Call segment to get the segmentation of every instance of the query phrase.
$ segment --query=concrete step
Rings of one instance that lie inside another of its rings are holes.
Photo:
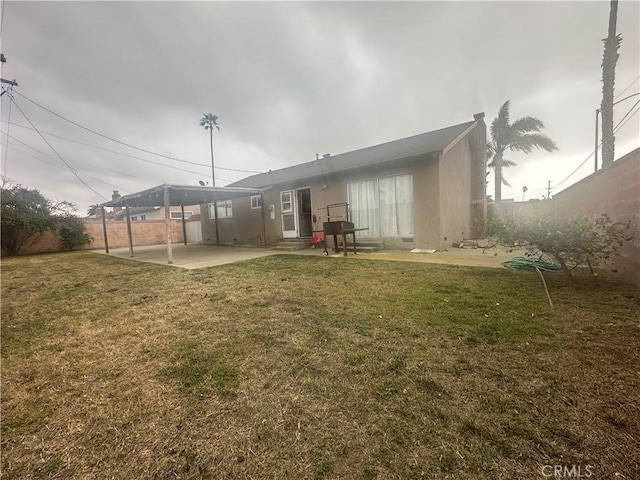
[[[310,248],[311,244],[311,239],[291,239],[289,240],[284,240],[279,242],[273,249],[281,251],[295,251]]]

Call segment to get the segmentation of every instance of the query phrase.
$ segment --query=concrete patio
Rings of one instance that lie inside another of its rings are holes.
[[[134,247],[134,256],[130,257],[128,248],[119,248],[111,249],[108,255],[143,262],[153,263],[188,269],[196,269],[221,265],[259,258],[272,255],[312,255],[325,258],[322,249],[307,249],[290,252],[285,252],[271,248],[219,246],[197,244],[179,245],[173,245],[173,264],[167,265],[166,245],[158,245]],[[360,253],[356,255],[349,253],[347,260],[357,259],[398,261],[498,268],[502,268],[501,263],[516,256],[520,256],[524,252],[507,252],[503,249],[488,250],[484,254],[482,249],[460,249],[456,248],[445,251],[439,251],[432,253],[412,253],[405,251],[387,250],[371,253]],[[331,253],[330,257],[343,258],[342,254],[336,254]],[[92,250],[93,253],[105,254],[104,250]]]

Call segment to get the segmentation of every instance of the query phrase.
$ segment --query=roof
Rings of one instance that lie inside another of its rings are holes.
[[[117,199],[103,203],[102,206],[109,207],[143,207],[164,206],[164,193],[166,188],[169,194],[169,206],[184,206],[209,203],[260,194],[261,190],[252,188],[192,186],[185,186],[164,184],[143,191],[123,196]]]
[[[465,123],[361,149],[333,156],[324,157],[313,161],[260,174],[251,176],[231,184],[234,187],[262,187],[356,169],[414,157],[443,150],[474,125],[475,121]]]

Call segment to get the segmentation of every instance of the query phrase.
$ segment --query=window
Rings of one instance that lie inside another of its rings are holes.
[[[131,216],[130,219],[132,221],[137,221],[138,219],[138,217],[136,216]]]
[[[229,201],[217,202],[217,208],[218,218],[232,218],[232,200],[227,200]],[[209,218],[214,219],[215,217],[213,208],[214,204],[209,204]]]
[[[285,191],[281,192],[281,207],[282,213],[289,213],[293,212],[292,195],[292,191]]]
[[[253,209],[256,209],[261,208],[262,204],[261,203],[261,195],[254,195],[250,197],[251,204],[251,208]]]
[[[142,221],[146,220],[146,216],[147,215],[144,214],[140,215],[140,220],[142,220]]]
[[[413,236],[413,179],[411,174],[348,183],[348,190],[351,218],[357,228],[369,228],[361,234],[367,236]]]
[[[182,212],[180,211],[171,211],[170,214],[170,218],[173,219],[182,219]],[[189,217],[193,215],[193,212],[191,211],[184,211],[185,219],[191,218]]]

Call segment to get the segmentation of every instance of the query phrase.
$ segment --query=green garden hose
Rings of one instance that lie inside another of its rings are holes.
[[[503,262],[502,265],[508,268],[518,270],[538,270],[550,272],[562,272],[562,266],[558,263],[546,261],[541,258],[516,257],[508,261]]]

